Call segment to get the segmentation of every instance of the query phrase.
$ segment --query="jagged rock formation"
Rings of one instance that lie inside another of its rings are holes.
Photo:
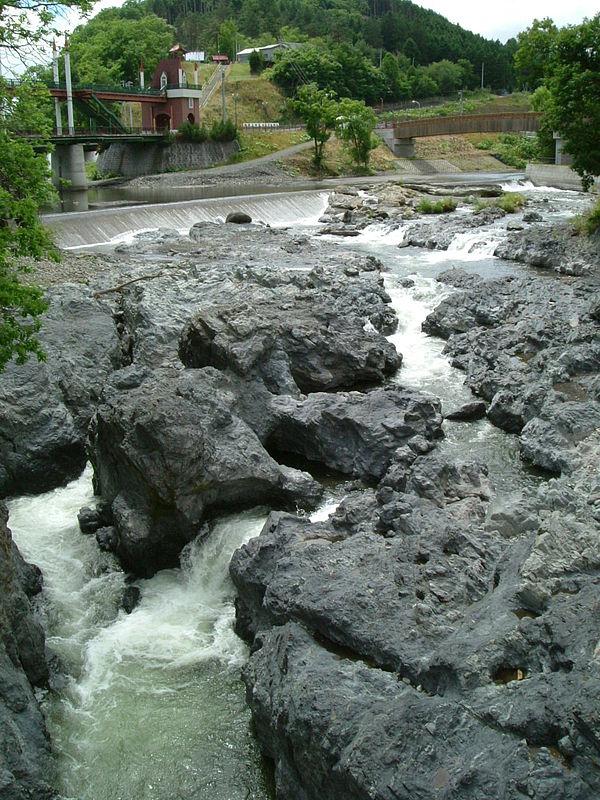
[[[8,513],[5,505],[0,502],[0,700],[0,796],[8,800],[52,800],[55,796],[52,787],[53,765],[45,724],[34,694],[34,687],[45,684],[48,676],[44,647],[44,634],[39,624],[34,620],[30,598],[41,590],[41,576],[39,570],[24,561],[17,550],[7,525]]]

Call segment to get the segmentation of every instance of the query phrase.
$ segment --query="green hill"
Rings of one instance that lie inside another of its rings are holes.
[[[351,44],[377,66],[382,52],[405,55],[411,65],[425,65],[445,59],[454,62],[465,61],[471,64],[470,89],[479,81],[481,65],[485,63],[485,83],[492,88],[511,88],[513,80],[512,64],[516,43],[513,39],[506,44],[485,39],[454,24],[438,13],[423,8],[409,0],[140,0],[139,5],[163,18],[176,29],[178,38],[185,47],[191,50],[204,50],[207,54],[226,53],[233,59],[236,50],[249,45],[269,44],[280,39],[291,41],[324,40],[333,45]]]

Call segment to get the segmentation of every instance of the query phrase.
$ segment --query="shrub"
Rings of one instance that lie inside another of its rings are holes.
[[[475,204],[474,213],[478,213],[484,209],[490,207],[499,207],[507,213],[514,213],[523,206],[524,200],[520,194],[516,193],[504,193],[501,197],[488,201],[478,200]]]
[[[581,235],[584,234],[590,235],[595,234],[600,230],[600,200],[598,200],[593,208],[587,213],[577,217],[573,222],[573,226],[576,232]]]
[[[533,161],[538,160],[541,156],[540,146],[537,137],[530,137],[521,135],[507,134],[500,134],[497,139],[486,139],[476,144],[477,149],[485,150],[506,165],[514,167],[518,169],[524,169],[528,161]]]
[[[417,211],[424,214],[440,214],[453,212],[457,206],[457,202],[451,198],[444,198],[437,201],[432,201],[424,197],[419,203],[416,208]]]
[[[258,50],[253,50],[249,57],[249,65],[251,74],[259,74],[265,68],[265,63],[262,55]]]
[[[215,120],[212,125],[209,138],[213,141],[224,142],[234,141],[238,135],[237,129],[234,123],[230,119],[225,122]]]
[[[201,143],[206,141],[209,137],[205,125],[200,126],[187,120],[179,126],[177,133],[177,139],[184,142],[195,143]]]

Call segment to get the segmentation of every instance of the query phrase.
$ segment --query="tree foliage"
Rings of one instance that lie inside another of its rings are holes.
[[[313,159],[316,166],[320,167],[322,163],[324,145],[328,141],[335,126],[338,107],[332,92],[320,88],[314,83],[299,87],[294,105],[294,109],[305,122],[307,132],[314,142],[314,154]]]
[[[540,21],[536,19],[526,31],[519,33],[517,39],[518,46],[514,56],[516,78],[519,84],[532,91],[541,86],[544,81],[549,57],[558,32],[557,27],[551,19],[547,18]]]
[[[25,258],[58,257],[49,232],[39,223],[39,209],[54,198],[46,153],[36,153],[29,142],[15,138],[12,131],[33,128],[43,137],[45,129],[44,110],[31,86],[26,84],[16,92],[0,81],[0,104],[3,122],[0,132],[0,372],[13,357],[20,363],[24,363],[32,353],[42,360],[43,352],[37,336],[40,326],[40,316],[47,307],[41,288],[23,282],[23,275],[27,270]],[[76,6],[81,12],[91,8],[88,0],[58,4],[42,2],[31,3],[26,0],[3,1],[0,22],[0,39],[4,52],[26,61],[34,49],[53,36],[57,13],[69,6]]]
[[[71,63],[74,82],[116,85],[122,80],[138,81],[140,61],[144,66],[145,72],[152,75],[160,59],[164,58],[175,40],[175,31],[161,17],[145,13],[143,7],[134,3],[127,3],[121,8],[109,8],[102,11],[85,24],[78,27],[73,33],[70,40]]]
[[[371,151],[377,146],[373,132],[376,122],[376,117],[374,111],[365,105],[364,101],[358,101],[347,98],[343,98],[338,105],[335,128],[337,137],[348,145],[353,159],[358,167],[367,167]]]
[[[49,232],[40,224],[38,213],[40,207],[53,199],[53,192],[49,177],[47,161],[43,155],[36,155],[29,143],[14,139],[6,129],[0,132],[0,373],[12,357],[16,356],[17,363],[23,364],[30,354],[36,354],[39,360],[43,358],[43,353],[36,335],[40,326],[39,318],[47,306],[41,290],[36,286],[23,284],[21,277],[28,270],[23,259],[27,257],[38,258],[44,256],[57,257]]]
[[[495,88],[511,87],[513,71],[512,59],[513,50],[497,41],[491,41],[453,24],[441,15],[407,0],[141,0],[147,9],[162,17],[177,28],[178,37],[187,48],[211,50],[221,23],[231,18],[235,20],[240,36],[246,39],[245,45],[269,44],[280,38],[295,41],[326,39],[328,46],[352,45],[373,64],[379,64],[379,47],[393,54],[406,54],[411,65],[418,66],[447,59],[456,63],[460,59],[467,59],[480,73],[481,63],[485,62],[486,83]],[[286,35],[294,31],[302,32],[300,37]]]
[[[573,157],[573,167],[581,177],[584,188],[590,188],[595,176],[600,175],[600,90],[600,13],[579,25],[565,27],[558,32],[548,60],[546,84],[551,96],[548,115],[553,126],[565,140],[565,150]]]

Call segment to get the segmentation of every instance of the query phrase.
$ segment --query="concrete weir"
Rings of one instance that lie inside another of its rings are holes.
[[[84,148],[82,144],[57,144],[51,157],[52,161],[53,181],[60,195],[63,212],[88,211],[88,186],[85,168]]]

